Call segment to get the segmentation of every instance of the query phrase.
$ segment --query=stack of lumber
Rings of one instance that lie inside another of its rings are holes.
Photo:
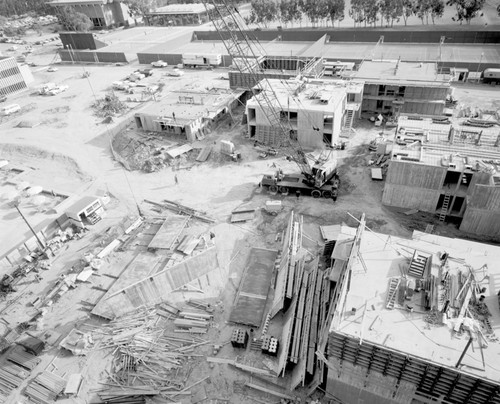
[[[209,326],[212,315],[211,314],[192,311],[182,311],[178,313],[181,318],[174,320],[174,325],[177,327],[175,331],[178,332],[184,332],[198,334],[206,334]]]
[[[203,301],[195,299],[190,299],[186,302],[190,305],[194,307],[205,311],[209,313],[213,313],[214,311],[214,309],[211,304],[203,302]]]
[[[62,392],[66,385],[66,380],[48,371],[44,371],[29,383],[25,390],[24,394],[31,399],[31,401],[38,403],[47,404],[53,403]]]
[[[157,390],[147,386],[136,386],[132,387],[119,387],[107,389],[107,390],[98,392],[98,395],[102,401],[102,403],[137,404],[141,404],[146,402],[146,397],[158,395],[160,392]]]
[[[195,348],[209,342],[194,338],[184,338],[166,333],[165,328],[168,323],[168,319],[158,313],[156,309],[143,309],[116,319],[99,330],[104,334],[100,347],[113,349],[114,361],[109,383],[102,383],[110,386],[98,393],[102,400],[107,402],[134,403],[140,403],[147,394],[138,394],[135,389],[142,389],[145,385],[149,388],[148,392],[157,391],[164,396],[176,391],[179,395],[184,386],[182,382],[175,381],[175,376],[185,364],[187,359],[192,356]],[[116,391],[126,391],[130,393],[126,398],[118,395]],[[173,305],[160,306],[167,307],[173,309]],[[183,312],[189,316],[191,312]]]
[[[23,368],[13,363],[6,362],[5,364],[0,367],[0,398],[1,402],[5,402],[4,398],[5,399],[10,395],[11,391],[19,387],[23,382],[30,374],[30,372]]]

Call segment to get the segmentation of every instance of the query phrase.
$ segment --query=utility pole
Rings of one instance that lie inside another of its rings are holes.
[[[13,205],[19,213],[22,218],[25,222],[37,240],[38,243],[42,250],[45,248],[45,245],[36,233],[28,221],[19,208],[18,204],[17,203]]]

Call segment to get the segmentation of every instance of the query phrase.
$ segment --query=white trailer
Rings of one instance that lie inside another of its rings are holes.
[[[201,67],[216,67],[221,65],[222,61],[222,56],[219,54],[182,54],[182,63],[183,67],[194,67],[192,68]]]

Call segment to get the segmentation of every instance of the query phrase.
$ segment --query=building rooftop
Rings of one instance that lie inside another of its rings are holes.
[[[449,75],[438,74],[437,63],[409,62],[405,62],[397,60],[386,61],[363,61],[356,72],[349,72],[345,74],[350,77],[364,80],[368,82],[379,83],[387,83],[402,84],[410,82],[419,82],[426,85],[449,85],[450,77]]]
[[[185,124],[195,121],[201,118],[211,118],[216,115],[224,108],[240,96],[244,91],[235,91],[224,88],[200,89],[168,92],[166,97],[142,110],[139,114],[151,115],[159,117],[172,119],[174,113],[176,123]]]
[[[95,5],[113,3],[114,1],[119,2],[121,2],[121,0],[53,0],[46,3],[47,4],[54,6],[75,5],[77,4],[86,5],[84,4]]]
[[[190,4],[172,4],[165,6],[157,8],[147,14],[160,14],[164,15],[165,14],[200,14],[206,12],[206,7],[211,10],[215,7],[210,4],[205,5],[201,3],[194,3]]]
[[[260,82],[256,87],[264,90],[271,85],[281,106],[291,111],[307,110],[310,111],[332,111],[345,99],[346,93],[346,87],[341,84],[333,84],[329,82],[319,82],[309,83],[294,79],[285,80],[273,79],[267,79]],[[246,102],[248,106],[257,105],[255,97]]]
[[[500,289],[500,268],[497,263],[500,255],[500,247],[465,240],[448,238],[415,231],[411,240],[375,233],[365,230],[361,233],[358,258],[352,258],[350,284],[344,307],[339,308],[342,317],[339,322],[334,322],[330,330],[342,334],[393,350],[412,355],[445,367],[455,367],[470,337],[473,338],[472,346],[468,349],[459,367],[461,371],[497,382],[500,378],[500,367],[498,363],[500,344],[496,333],[500,332],[500,313],[497,293]],[[412,276],[415,267],[409,265],[412,260],[422,259],[427,260],[422,277],[428,280],[410,298],[401,293],[406,283],[408,291],[417,288],[416,277]],[[391,279],[398,280],[393,309],[387,308]],[[354,239],[355,229],[342,226],[340,235]],[[445,252],[449,255],[445,265],[441,267],[441,257]],[[479,303],[480,295],[484,296],[484,305]],[[425,310],[428,303],[434,310]]]
[[[468,126],[469,119],[465,118],[457,124],[453,124],[434,119],[408,116],[401,116],[398,120],[398,125],[395,136],[400,136],[400,143],[406,142],[406,144],[400,144],[396,141],[393,146],[392,157],[394,159],[444,167],[450,167],[450,162],[456,171],[484,171],[489,172],[500,179],[500,149],[498,127],[494,126],[487,128]]]

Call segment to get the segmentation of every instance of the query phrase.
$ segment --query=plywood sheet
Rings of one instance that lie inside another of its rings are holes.
[[[248,261],[229,320],[233,322],[259,327],[261,324],[266,305],[269,288],[278,251],[259,248],[252,248]]]
[[[151,241],[148,246],[148,248],[153,249],[171,249],[179,235],[186,225],[188,220],[187,216],[174,215],[176,216],[168,216],[163,223],[156,234]]]
[[[140,279],[134,282],[127,282],[132,278],[130,276],[122,277],[118,280],[94,309],[92,313],[102,317],[111,319],[117,316],[124,314],[142,306],[151,306],[162,302],[167,299],[168,293],[185,285],[201,277],[218,268],[218,263],[216,247],[211,247],[203,252],[175,265],[156,272],[156,268],[150,267],[150,271]]]

